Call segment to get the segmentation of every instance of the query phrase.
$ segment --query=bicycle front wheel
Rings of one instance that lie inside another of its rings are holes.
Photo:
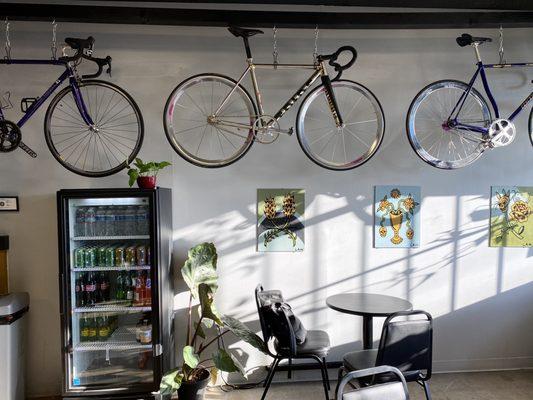
[[[358,167],[370,159],[378,149],[383,139],[385,127],[385,122],[383,113],[380,103],[370,90],[355,82],[346,80],[332,81],[333,92],[343,121],[342,126],[337,127],[332,114],[326,94],[326,88],[322,85],[314,89],[303,102],[297,115],[297,134],[298,140],[305,154],[315,163],[325,168],[335,170],[348,170]]]
[[[91,128],[85,123],[78,109],[73,93],[72,88],[68,86],[58,93],[51,102],[46,114],[44,126],[46,142],[52,154],[65,168],[79,175],[91,177],[104,177],[115,173],[125,168],[137,155],[142,145],[144,130],[142,115],[136,103],[128,93],[119,87],[109,82],[93,80],[79,82],[79,89],[87,110],[94,124]]]
[[[243,157],[253,144],[254,138],[252,127],[256,116],[255,106],[246,89],[230,78],[222,75],[212,74],[201,74],[189,78],[178,85],[171,94],[166,103],[164,114],[164,125],[166,136],[174,150],[187,161],[197,166],[209,168],[223,167],[233,163]],[[224,104],[225,97],[231,93]]]
[[[472,163],[484,153],[486,140],[485,135],[467,127],[457,127],[450,123],[451,115],[462,96],[469,91],[456,118],[457,122],[478,128],[488,128],[492,120],[490,110],[484,98],[476,89],[472,88],[468,91],[468,84],[459,81],[447,80],[433,83],[424,88],[414,99],[409,109],[406,122],[407,128],[407,134],[412,147],[420,158],[432,166],[443,169],[453,169],[463,167]]]

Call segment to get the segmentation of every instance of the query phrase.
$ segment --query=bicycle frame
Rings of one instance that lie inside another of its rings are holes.
[[[476,47],[475,49],[478,60],[477,64],[477,69],[469,82],[467,90],[462,94],[451,113],[448,120],[453,122],[453,126],[457,128],[480,133],[484,135],[488,135],[489,129],[462,123],[457,120],[459,114],[478,76],[481,76],[482,84],[494,111],[496,119],[500,118],[499,108],[494,97],[493,96],[486,76],[485,69],[499,69],[508,68],[529,67],[533,67],[533,63],[519,63],[497,64],[484,64],[479,57],[479,54]],[[511,121],[524,109],[533,98],[533,91],[526,98],[510,115],[507,119]]]
[[[22,118],[18,121],[17,125],[20,129],[56,90],[68,77],[70,87],[72,90],[74,99],[83,121],[89,126],[93,126],[94,124],[84,102],[78,83],[78,79],[74,67],[68,62],[57,60],[18,59],[0,59],[0,65],[43,65],[64,66],[65,70],[45,92],[42,96],[37,99],[26,111]],[[3,111],[0,106],[0,120],[4,120],[5,118]]]
[[[315,64],[275,64],[263,63],[255,64],[251,58],[247,59],[248,66],[237,81],[232,90],[228,93],[212,116],[216,118],[235,91],[239,86],[246,76],[250,73],[254,92],[259,113],[258,117],[265,117],[262,101],[262,96],[259,87],[256,75],[256,69],[310,69],[315,71],[305,82],[277,112],[273,117],[275,121],[278,121],[314,83],[320,77],[324,79],[328,76],[326,68],[323,62]],[[335,120],[338,125],[342,124],[334,97],[329,103]],[[218,120],[217,124],[241,128],[252,128],[252,126],[228,121]]]

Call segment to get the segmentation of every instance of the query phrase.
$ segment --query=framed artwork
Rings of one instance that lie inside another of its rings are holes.
[[[533,187],[507,186],[492,186],[491,191],[490,224],[490,234],[489,245],[492,247],[533,247]]]
[[[374,247],[379,248],[398,248],[419,247],[420,239],[420,227],[419,216],[421,200],[420,191],[420,187],[416,186],[375,186],[374,219]]]
[[[303,251],[304,247],[304,233],[305,191],[302,189],[257,189],[257,251],[262,252],[294,252]]]

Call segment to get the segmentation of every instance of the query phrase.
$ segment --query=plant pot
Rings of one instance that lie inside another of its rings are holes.
[[[154,189],[156,186],[156,176],[139,176],[137,179],[137,184],[139,188],[144,189]]]
[[[198,381],[192,382],[187,382],[183,381],[178,391],[178,400],[203,400],[204,398],[205,390],[209,382],[210,376],[210,372],[207,370],[203,370],[202,376]]]

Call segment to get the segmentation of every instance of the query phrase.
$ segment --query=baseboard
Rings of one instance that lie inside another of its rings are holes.
[[[475,359],[453,360],[443,360],[433,361],[433,367],[435,372],[467,372],[490,371],[501,370],[524,369],[533,369],[533,356],[531,357],[521,357],[499,358]]]

